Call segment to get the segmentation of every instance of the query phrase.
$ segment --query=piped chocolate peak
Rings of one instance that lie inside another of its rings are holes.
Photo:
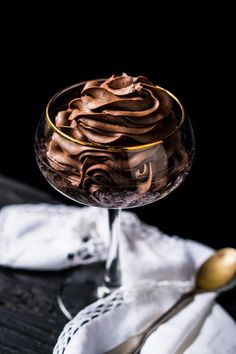
[[[103,81],[92,80],[87,82],[81,92],[81,96],[70,101],[66,109],[57,113],[55,120],[56,127],[78,141],[88,142],[96,145],[100,144],[114,146],[133,146],[151,143],[161,139],[176,129],[177,121],[172,110],[172,98],[163,90],[152,84],[145,76],[131,77],[124,73],[120,76],[112,75],[109,79]]]

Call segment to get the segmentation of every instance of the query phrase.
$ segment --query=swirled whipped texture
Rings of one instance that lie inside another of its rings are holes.
[[[69,140],[56,132],[53,133],[47,145],[47,155],[49,164],[54,171],[64,177],[60,181],[57,177],[57,188],[73,198],[85,204],[108,207],[128,207],[146,204],[157,199],[157,193],[164,193],[168,180],[169,159],[177,151],[173,146],[167,151],[163,144],[127,151],[122,150],[102,149],[103,145],[114,147],[134,146],[152,143],[160,140],[175,130],[178,123],[172,108],[172,99],[165,91],[158,88],[143,76],[133,77],[124,74],[120,76],[112,76],[103,82],[99,81],[88,81],[82,89],[81,96],[70,101],[66,109],[58,112],[55,121],[56,127],[64,133],[79,141],[90,144],[84,145]]]
[[[121,76],[115,77],[114,75],[102,83],[98,81],[88,81],[81,92],[81,97],[76,98],[69,102],[67,109],[58,113],[55,123],[58,128],[75,139],[96,144],[119,146],[128,146],[146,144],[159,140],[173,131],[176,127],[177,122],[172,112],[172,99],[165,91],[158,88],[143,76],[133,77],[124,74]]]

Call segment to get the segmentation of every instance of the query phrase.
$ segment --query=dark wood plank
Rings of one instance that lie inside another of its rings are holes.
[[[86,266],[77,267],[70,270],[55,272],[42,272],[15,270],[1,267],[0,272],[0,354],[12,353],[25,354],[44,354],[51,353],[58,336],[62,330],[67,320],[61,312],[57,303],[57,296],[60,292],[62,285],[66,289],[63,293],[65,302],[73,315],[90,303],[95,300],[95,293],[96,285],[101,281],[104,265],[100,263]]]
[[[47,273],[18,271],[2,268],[0,271],[0,354],[9,353],[28,354],[42,354],[51,353],[60,332],[67,321],[60,311],[56,303],[56,299],[63,277],[61,272]]]

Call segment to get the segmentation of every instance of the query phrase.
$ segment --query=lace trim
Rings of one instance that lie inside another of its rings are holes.
[[[105,314],[116,309],[118,307],[124,304],[124,299],[121,290],[109,295],[109,301],[107,301],[108,297],[103,299],[98,300],[97,302],[89,306],[83,310],[72,320],[65,326],[63,330],[58,339],[56,346],[54,347],[53,354],[63,354],[66,348],[73,337],[82,327],[87,326],[93,321]]]
[[[83,327],[89,325],[93,320],[101,318],[105,313],[113,311],[118,307],[126,305],[132,302],[151,302],[155,301],[156,297],[160,290],[160,288],[172,288],[176,290],[180,296],[182,291],[181,286],[185,291],[189,291],[192,287],[192,283],[188,282],[158,282],[160,283],[152,282],[148,282],[142,281],[138,285],[134,285],[132,289],[128,289],[122,288],[116,291],[107,297],[99,300],[93,304],[92,304],[83,310],[72,320],[65,326],[61,334],[58,339],[57,343],[54,349],[53,354],[63,354],[68,344],[76,333]],[[176,289],[177,284],[181,287]]]

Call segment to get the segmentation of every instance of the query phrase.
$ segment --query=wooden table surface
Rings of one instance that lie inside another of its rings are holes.
[[[78,308],[82,308],[89,300],[88,291],[94,287],[93,278],[97,271],[101,277],[101,270],[102,266],[92,265],[88,267],[79,267],[75,270],[55,272],[34,272],[18,270],[14,270],[1,267],[0,270],[0,354],[50,354],[59,334],[67,321],[59,309],[57,303],[57,296],[62,283],[70,276],[77,274],[82,274],[83,281],[87,281],[87,288],[80,284],[79,295],[72,290],[69,295]],[[0,207],[11,203],[34,202],[54,202],[49,196],[11,180],[0,176]],[[236,319],[236,293],[235,289],[220,296],[218,300],[227,311]]]

